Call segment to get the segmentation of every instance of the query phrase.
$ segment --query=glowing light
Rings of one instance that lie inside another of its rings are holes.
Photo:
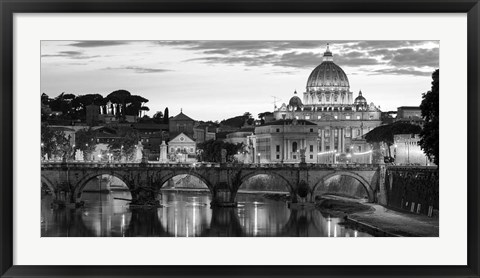
[[[328,152],[318,153],[318,155],[332,154],[336,152],[337,151],[326,151]]]
[[[354,153],[354,155],[362,155],[372,153],[372,150],[370,150],[365,152],[359,153]]]

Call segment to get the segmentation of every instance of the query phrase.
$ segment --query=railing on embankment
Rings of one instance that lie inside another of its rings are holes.
[[[412,213],[423,214],[431,217],[438,214],[439,204],[439,172],[437,166],[387,166],[386,170],[385,185],[387,196],[387,205],[391,207],[412,212]]]

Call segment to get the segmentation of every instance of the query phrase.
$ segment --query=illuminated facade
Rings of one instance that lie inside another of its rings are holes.
[[[351,154],[356,151],[363,152],[368,151],[368,144],[364,144],[359,151],[358,146],[363,135],[382,123],[380,109],[372,103],[368,104],[367,100],[360,90],[355,100],[350,89],[349,80],[343,69],[334,63],[333,55],[328,46],[323,56],[323,62],[312,71],[307,81],[306,90],[303,94],[303,102],[295,91],[288,104],[283,104],[274,110],[274,116],[275,120],[290,119],[304,120],[315,123],[318,127],[317,141],[316,148],[319,156],[331,153],[337,153],[337,156]],[[322,163],[329,163],[332,159],[327,159]]]

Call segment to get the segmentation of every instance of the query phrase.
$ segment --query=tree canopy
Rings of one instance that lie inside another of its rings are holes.
[[[238,153],[243,148],[243,144],[234,144],[226,142],[222,140],[214,140],[212,139],[199,144],[198,149],[202,151],[201,154],[201,160],[211,162],[221,162],[221,150],[224,149],[227,151],[227,157],[226,155],[227,162],[234,162],[234,155]]]
[[[110,143],[108,147],[113,154],[115,159],[120,161],[123,156],[128,160],[132,160],[136,152],[136,147],[140,139],[138,131],[130,127],[122,127],[117,130],[117,134],[119,138]]]
[[[230,118],[226,119],[221,121],[220,124],[233,127],[241,128],[246,123],[250,125],[253,124],[254,120],[249,112],[245,112],[243,115]]]
[[[420,134],[421,139],[419,143],[420,146],[430,160],[431,160],[437,165],[439,165],[439,70],[437,69],[432,75],[432,85],[431,90],[426,93],[422,94],[422,101],[420,106],[423,118],[425,122],[423,128],[422,132]]]
[[[117,90],[104,97],[99,94],[93,94],[77,95],[63,93],[53,99],[44,93],[41,96],[42,104],[49,106],[51,110],[61,112],[61,116],[53,116],[60,119],[76,121],[86,121],[86,107],[92,104],[100,106],[105,111],[109,108],[117,107],[116,115],[123,118],[125,115],[140,116],[143,111],[149,111],[149,108],[143,105],[149,101],[140,95],[131,95],[127,90]],[[107,107],[107,103],[112,103],[112,107]]]
[[[381,142],[385,143],[389,146],[393,145],[394,141],[394,135],[399,134],[418,134],[422,131],[420,126],[405,122],[393,122],[395,123],[384,125],[378,126],[366,134],[365,138],[368,143]]]

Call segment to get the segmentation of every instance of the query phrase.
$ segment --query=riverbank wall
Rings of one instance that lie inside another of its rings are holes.
[[[389,166],[386,170],[385,182],[386,200],[386,204],[381,204],[392,208],[417,214],[422,214],[431,217],[438,216],[439,210],[439,172],[437,166]]]

